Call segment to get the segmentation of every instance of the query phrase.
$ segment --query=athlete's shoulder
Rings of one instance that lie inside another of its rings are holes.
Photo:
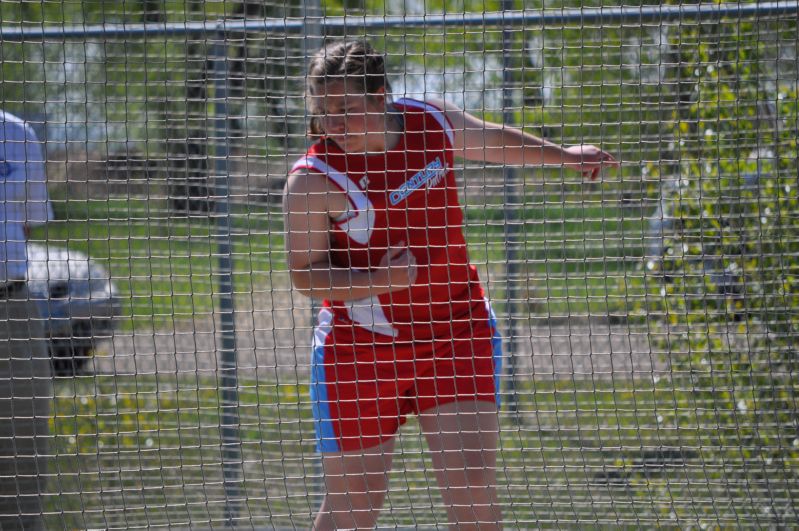
[[[438,106],[430,102],[408,98],[400,98],[393,105],[401,112],[406,115],[430,116],[438,120],[443,123],[445,120],[445,115],[442,109]]]
[[[431,102],[407,98],[402,98],[397,100],[394,104],[397,109],[403,113],[406,118],[406,122],[417,122],[421,129],[426,132],[439,131],[445,132],[451,143],[453,140],[452,126],[443,109]]]
[[[289,181],[297,181],[297,175],[309,175],[318,178],[322,180],[312,179],[313,182],[319,183],[323,181],[328,190],[332,184],[334,190],[342,191],[348,194],[356,193],[360,193],[361,190],[345,170],[332,163],[331,160],[310,150],[306,154],[298,159],[289,171]],[[307,181],[306,178],[301,181]]]
[[[335,159],[336,154],[333,149],[332,143],[323,138],[318,140],[300,157],[296,160],[289,172],[292,173],[303,169],[323,173],[328,173],[328,171],[336,166],[331,158]]]

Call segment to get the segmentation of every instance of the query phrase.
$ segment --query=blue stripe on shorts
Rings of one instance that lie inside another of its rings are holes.
[[[324,360],[324,347],[313,348],[311,373],[310,396],[312,404],[312,410],[317,441],[317,450],[322,453],[329,452],[341,452],[340,447],[331,418],[326,382]]]
[[[502,337],[498,330],[496,317],[492,309],[489,308],[490,314],[490,318],[489,325],[493,333],[492,336],[492,354],[494,367],[495,389],[495,400],[497,409],[501,408],[501,400],[500,387],[502,372],[503,361],[502,344]]]

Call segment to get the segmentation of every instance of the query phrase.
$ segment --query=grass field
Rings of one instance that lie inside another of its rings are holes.
[[[687,422],[682,429],[662,422],[662,413],[674,408],[675,386],[657,385],[650,380],[625,380],[613,382],[540,382],[516,385],[520,399],[518,413],[503,412],[499,470],[500,496],[508,526],[525,528],[580,523],[601,527],[608,524],[695,527],[712,524],[724,526],[776,522],[781,503],[790,509],[789,500],[781,500],[778,494],[789,490],[779,479],[779,467],[738,476],[727,473],[746,462],[713,462],[705,453],[713,428]],[[171,376],[84,378],[57,382],[52,429],[58,456],[52,466],[47,506],[51,528],[132,528],[140,526],[222,527],[225,500],[222,479],[220,418],[222,404],[215,380]],[[271,528],[307,527],[319,501],[321,470],[315,449],[307,388],[302,384],[243,380],[240,385],[240,430],[243,472],[239,484],[241,525]],[[415,421],[404,427],[397,448],[391,487],[381,525],[410,527],[443,524],[444,512],[432,476]]]
[[[728,527],[764,524],[778,527],[792,520],[794,490],[776,462],[753,470],[748,468],[749,447],[719,462],[712,440],[719,424],[707,421],[707,410],[693,399],[691,385],[609,374],[602,378],[516,381],[517,412],[503,411],[499,468],[500,497],[509,527],[606,526]],[[201,373],[168,373],[96,376],[57,380],[51,431],[57,456],[51,465],[47,506],[51,528],[224,527],[225,497],[222,469],[222,398],[218,381]],[[643,295],[629,290],[630,280],[644,280],[642,259],[647,226],[641,212],[598,205],[541,203],[519,211],[509,232],[500,206],[466,209],[466,231],[471,254],[501,318],[511,311],[517,316],[574,317],[634,314]],[[57,220],[34,236],[49,243],[82,250],[109,268],[125,305],[122,331],[142,325],[155,329],[174,319],[188,319],[213,307],[217,267],[215,224],[207,217],[170,217],[163,203],[125,198],[106,201],[56,202]],[[238,484],[241,527],[285,528],[307,527],[319,501],[322,481],[304,375],[276,372],[266,379],[240,374],[238,411],[243,475]],[[230,223],[235,292],[241,297],[286,283],[281,216],[275,209],[251,206],[231,212]],[[431,527],[442,524],[444,511],[435,488],[415,422],[401,432],[382,526]]]
[[[205,311],[212,306],[213,293],[218,292],[215,274],[218,270],[217,229],[209,216],[175,217],[168,214],[163,202],[124,198],[99,201],[70,201],[55,203],[56,220],[37,230],[33,238],[45,240],[50,245],[64,246],[86,252],[93,259],[107,267],[120,292],[125,318],[121,328],[127,329],[138,323],[152,326],[165,318],[190,318],[201,309]],[[254,285],[268,285],[271,271],[285,270],[282,231],[282,220],[277,212],[262,209],[258,211],[232,212],[229,243],[232,251],[234,287],[235,293],[252,293]]]
[[[466,231],[473,263],[480,267],[483,280],[497,306],[509,298],[526,307],[511,310],[550,316],[574,316],[624,314],[635,295],[619,292],[626,276],[643,277],[642,261],[645,227],[640,211],[632,212],[600,206],[549,204],[525,208],[508,241],[513,249],[514,270],[508,271],[507,241],[503,231],[503,211],[500,207],[478,208],[466,210]],[[36,230],[34,238],[86,252],[109,269],[123,301],[125,319],[120,323],[123,331],[139,324],[153,326],[166,319],[186,319],[213,306],[213,294],[217,292],[218,252],[218,229],[209,216],[177,217],[169,214],[163,201],[127,198],[98,201],[56,201],[56,221]],[[229,217],[235,294],[252,294],[254,285],[266,290],[273,283],[272,273],[286,271],[280,210],[263,206],[234,207]]]

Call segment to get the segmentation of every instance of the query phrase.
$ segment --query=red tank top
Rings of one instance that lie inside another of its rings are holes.
[[[334,142],[322,140],[311,147],[291,170],[305,169],[325,175],[347,194],[349,208],[333,225],[330,236],[331,260],[339,267],[368,270],[377,266],[390,246],[397,246],[404,242],[415,256],[419,273],[411,288],[366,299],[347,301],[325,301],[324,306],[333,310],[332,328],[339,341],[393,342],[446,339],[470,336],[474,319],[487,320],[486,305],[476,270],[469,262],[463,230],[463,214],[459,203],[453,167],[452,132],[450,123],[441,110],[427,103],[403,98],[393,104],[404,120],[404,132],[394,149],[378,154],[345,154]]]

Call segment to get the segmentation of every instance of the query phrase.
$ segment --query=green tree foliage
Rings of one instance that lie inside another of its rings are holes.
[[[226,138],[232,151],[285,152],[292,136],[302,144],[302,125],[288,116],[300,114],[285,95],[301,92],[288,81],[298,77],[301,61],[293,69],[286,57],[299,57],[300,39],[285,39],[285,35],[227,34],[224,44],[228,116],[233,116],[225,131],[214,131],[214,75],[212,71],[219,35],[212,31],[202,35],[109,35],[101,37],[27,38],[23,42],[5,41],[0,48],[0,106],[22,116],[46,131],[50,157],[61,157],[64,151],[71,160],[109,160],[109,165],[125,169],[131,179],[130,168],[146,167],[149,181],[166,181],[174,211],[205,211],[208,207],[209,150],[219,138]],[[0,2],[0,23],[6,28],[30,27],[35,29],[123,24],[178,24],[213,20],[296,16],[299,2],[278,4],[244,0],[217,2],[162,0],[139,0],[117,3],[88,1],[70,2]]]
[[[663,238],[665,254],[649,263],[661,271],[663,282],[653,284],[652,300],[659,301],[652,312],[665,315],[662,351],[668,352],[675,389],[688,388],[676,394],[677,404],[664,421],[671,428],[697,433],[702,451],[723,461],[744,461],[749,477],[788,484],[799,479],[798,390],[796,380],[799,363],[796,338],[799,333],[799,204],[798,175],[799,99],[796,88],[795,38],[796,24],[783,19],[705,23],[672,28],[670,35],[677,59],[669,74],[680,98],[666,124],[673,140],[671,149],[677,164],[650,164],[651,174],[663,181],[665,228]],[[779,519],[780,507],[769,507],[773,515]]]

